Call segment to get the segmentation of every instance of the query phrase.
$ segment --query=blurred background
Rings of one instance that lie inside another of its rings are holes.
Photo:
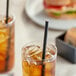
[[[38,16],[37,14],[37,18],[36,18],[34,14],[35,12],[32,12],[31,11],[31,15],[27,14],[29,12],[26,12],[26,3],[27,4],[30,2],[31,3],[34,2],[34,3],[36,6],[35,1],[36,0],[32,0],[32,1],[32,2],[31,1],[31,0],[14,0],[10,0],[10,14],[13,14],[15,17],[15,76],[22,76],[22,71],[21,66],[22,68],[21,63],[21,50],[24,44],[25,44],[32,41],[36,41],[43,40],[44,30],[44,26],[43,28],[42,24],[44,25],[45,22],[43,21],[48,20],[50,21],[51,20],[53,21],[53,20],[45,16],[44,15],[46,14],[43,15],[45,19],[45,20],[41,20],[42,19],[43,19],[42,16],[40,16],[42,13]],[[56,75],[57,76],[68,76],[66,75],[71,76],[76,76],[76,64],[72,64],[72,63],[59,56],[58,56],[57,60]],[[52,24],[52,29],[51,27],[49,28],[48,37],[48,41],[54,43],[55,45],[55,41],[56,37],[60,35],[64,32],[65,32],[66,29],[63,30],[62,28],[65,28],[61,26],[65,26],[59,21],[58,23],[60,23],[60,24],[57,24],[57,20],[56,19],[56,24],[55,21],[54,20],[54,25],[55,23],[57,28],[58,25],[58,27],[56,30],[55,25],[53,28],[53,23],[51,22],[50,22],[49,26],[51,26]],[[0,8],[1,6],[0,10],[0,14],[5,14],[6,10],[6,0],[0,0]],[[34,6],[30,5],[27,6],[32,6],[33,9],[35,9]],[[39,18],[40,18],[41,21],[40,22],[41,23],[37,23],[39,22]],[[32,8],[28,7],[27,9],[31,10],[30,9]],[[35,21],[35,17],[37,20],[38,21]],[[40,10],[38,11],[39,13],[40,11]],[[69,27],[68,27],[66,28],[71,28]],[[39,1],[38,4],[39,6]],[[40,8],[41,9],[42,11],[42,8]],[[36,10],[36,14],[37,12]],[[59,27],[60,25],[60,29]],[[30,17],[31,16],[33,17]],[[75,20],[74,21],[75,23]]]

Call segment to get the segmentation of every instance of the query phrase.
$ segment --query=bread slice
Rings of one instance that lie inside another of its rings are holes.
[[[48,13],[48,17],[49,16],[53,18],[60,19],[70,19],[68,20],[72,19],[76,19],[76,14],[62,14],[57,16],[52,13]]]
[[[59,5],[63,6],[61,5],[67,5],[71,3],[71,0],[45,0],[45,3],[48,5],[56,5],[54,6],[58,5],[61,6]]]
[[[65,41],[66,42],[74,46],[76,46],[76,28],[71,28],[73,29],[69,29],[66,34],[64,39]]]

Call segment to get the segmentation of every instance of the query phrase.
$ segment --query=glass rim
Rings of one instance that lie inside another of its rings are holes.
[[[15,21],[15,16],[12,15],[8,16],[12,18],[12,22],[11,20],[8,24],[3,24],[7,26],[6,27],[12,26],[10,25],[13,24]],[[0,15],[1,16],[4,18],[7,16],[4,15]]]
[[[56,48],[56,45],[54,45],[53,43],[47,44],[47,47],[48,45],[51,45],[53,49],[54,48],[55,50],[54,52],[55,52],[55,54],[54,57],[51,57],[47,59],[42,59],[41,61],[40,60],[34,60],[32,59],[30,60],[31,61],[33,62],[33,61],[37,61],[38,63],[41,63],[43,61],[43,62],[51,62],[54,61],[56,58],[57,57],[57,48]],[[31,43],[34,43],[39,41],[33,41],[26,44],[23,46],[22,51],[26,51],[23,49],[26,48],[28,45],[31,45]],[[22,56],[24,57],[22,52]],[[26,61],[26,59],[23,60]],[[41,43],[40,41],[39,42]],[[51,47],[48,47],[51,48]],[[35,45],[35,44],[34,45]],[[39,61],[39,62],[38,61]]]

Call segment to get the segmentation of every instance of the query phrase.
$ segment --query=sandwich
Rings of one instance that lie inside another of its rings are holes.
[[[45,10],[49,16],[56,18],[67,19],[72,19],[76,18],[76,0],[44,0],[44,6]]]

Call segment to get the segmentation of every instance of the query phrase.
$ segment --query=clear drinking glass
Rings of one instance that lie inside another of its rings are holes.
[[[33,42],[31,43],[30,43],[26,45],[22,48],[22,64],[23,76],[41,76],[42,70],[42,44],[39,43],[41,42]],[[45,60],[44,58],[43,62],[44,60],[43,64],[45,65],[45,69],[44,70],[45,76],[55,76],[55,67],[57,54],[57,50],[55,46],[51,44],[47,45]]]
[[[4,16],[0,16],[0,76],[9,76],[9,75],[13,69],[14,65],[14,53],[15,55],[14,50],[14,24],[15,22],[14,17],[10,16],[8,19],[8,24],[6,24],[6,17]]]

